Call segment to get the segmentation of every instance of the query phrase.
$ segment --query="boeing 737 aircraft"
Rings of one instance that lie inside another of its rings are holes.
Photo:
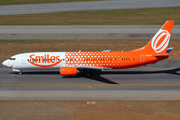
[[[12,68],[13,71],[16,71],[22,74],[22,70],[49,70],[53,69],[55,70],[59,70],[61,75],[77,75],[77,73],[84,71],[98,70],[115,69],[122,69],[135,67],[158,62],[159,61],[168,58],[170,51],[174,48],[167,48],[168,46],[174,22],[173,20],[168,20],[162,27],[155,35],[150,41],[147,45],[141,48],[130,51],[125,52],[119,51],[115,51],[111,52],[110,50],[106,50],[99,52],[80,52],[82,51],[76,52],[42,52],[24,53],[12,56],[12,57],[7,60],[5,60],[2,64],[7,67]]]

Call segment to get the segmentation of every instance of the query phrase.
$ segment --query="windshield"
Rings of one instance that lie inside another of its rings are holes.
[[[17,58],[9,58],[9,60],[15,60]]]

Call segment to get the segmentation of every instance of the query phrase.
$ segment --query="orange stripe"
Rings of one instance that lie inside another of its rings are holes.
[[[13,65],[9,67],[10,68],[14,67],[13,66]]]

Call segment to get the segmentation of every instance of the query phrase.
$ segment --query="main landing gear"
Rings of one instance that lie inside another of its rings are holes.
[[[86,74],[87,77],[98,76],[100,75],[100,70],[88,70],[87,69]]]

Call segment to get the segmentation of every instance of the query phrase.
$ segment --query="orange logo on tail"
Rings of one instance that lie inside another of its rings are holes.
[[[30,63],[36,66],[41,67],[51,67],[56,65],[60,63],[62,60],[59,59],[60,56],[51,56],[50,58],[49,54],[45,54],[44,56],[35,56],[35,54],[33,54],[29,56],[31,60],[32,58],[32,61],[27,61]],[[38,64],[39,63],[51,63],[47,65]]]

